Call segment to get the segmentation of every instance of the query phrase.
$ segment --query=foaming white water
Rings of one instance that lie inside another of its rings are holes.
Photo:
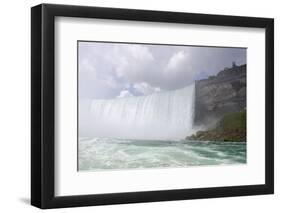
[[[92,100],[89,108],[91,123],[91,136],[100,137],[124,138],[137,139],[157,139],[164,140],[173,138],[174,139],[178,139],[186,137],[192,130],[194,115],[194,105],[195,91],[194,84],[193,84],[185,88],[173,91],[155,93],[147,96],[146,96],[112,99],[113,100]]]
[[[88,138],[86,141],[84,138],[82,142],[79,138],[79,171],[101,170],[114,169],[112,170],[127,169],[158,168],[175,167],[205,166],[212,165],[242,164],[246,163],[246,144],[240,142],[236,143],[222,142],[208,142],[210,143],[200,142],[175,141],[143,140],[115,139],[113,138]]]

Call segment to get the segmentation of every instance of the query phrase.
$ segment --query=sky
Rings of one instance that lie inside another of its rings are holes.
[[[211,75],[215,75],[226,67],[231,67],[234,61],[237,65],[246,64],[246,48],[231,48],[192,46],[159,45],[139,44],[117,43],[91,42],[79,42],[78,44],[78,61],[79,83],[79,99],[109,99],[148,95],[152,93],[179,89],[188,86],[196,80],[207,78]]]

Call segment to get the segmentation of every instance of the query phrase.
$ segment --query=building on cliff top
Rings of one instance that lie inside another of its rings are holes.
[[[234,61],[232,64],[232,67],[230,68],[226,68],[218,73],[217,76],[220,77],[232,75],[236,75],[241,73],[241,74],[246,72],[246,64],[239,66],[238,67]]]

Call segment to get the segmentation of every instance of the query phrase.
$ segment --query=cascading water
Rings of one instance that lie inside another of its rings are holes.
[[[120,98],[109,100],[92,100],[89,109],[89,118],[91,121],[91,136],[95,137],[99,137],[131,139],[154,139],[158,140],[175,139],[184,139],[192,130],[194,115],[195,86],[193,84],[184,88],[172,91],[160,92],[145,96],[124,98]]]
[[[96,171],[110,169],[127,169],[181,167],[208,165],[242,164],[246,163],[246,147],[245,143],[237,142],[212,142],[184,141],[180,140],[193,133],[194,104],[195,100],[195,89],[194,84],[178,90],[165,92],[160,92],[145,96],[125,98],[118,98],[110,100],[84,100],[79,102],[79,146],[78,150],[79,162],[79,171]]]

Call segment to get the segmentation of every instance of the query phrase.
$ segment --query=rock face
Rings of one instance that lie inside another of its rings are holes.
[[[237,66],[233,63],[232,68],[226,68],[218,73],[216,76],[211,76],[207,79],[200,80],[195,82],[195,117],[194,121],[195,125],[206,125],[217,122],[224,114],[232,112],[238,112],[246,109],[246,65]]]

